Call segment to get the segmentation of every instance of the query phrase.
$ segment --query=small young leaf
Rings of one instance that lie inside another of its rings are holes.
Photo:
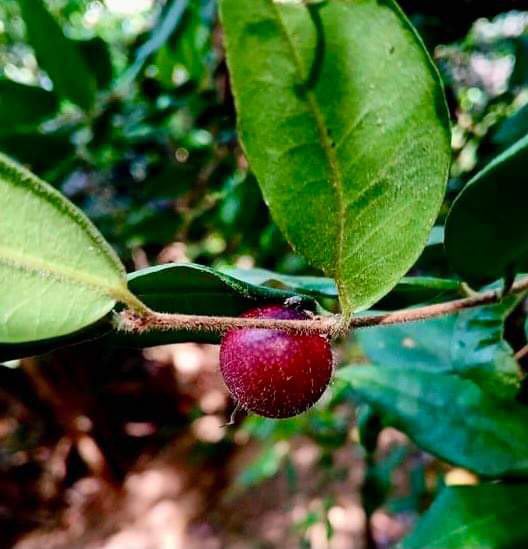
[[[135,300],[127,291],[125,273],[120,261],[88,219],[54,189],[0,154],[0,269],[0,343],[13,343],[30,342],[52,338],[72,333],[98,321],[110,311],[118,299],[127,302]]]
[[[27,31],[28,40],[33,47],[40,67],[47,72],[53,82],[56,93],[76,104],[85,110],[89,110],[95,101],[96,82],[86,65],[76,42],[67,38],[59,25],[48,11],[41,0],[18,0]]]
[[[521,269],[528,265],[528,224],[526,220],[526,207],[528,196],[528,188],[526,184],[526,166],[528,162],[528,135],[494,160],[470,181],[455,201],[447,218],[445,242],[447,254],[450,262],[456,271],[468,281],[478,284],[495,280],[509,274],[509,271]]]
[[[403,542],[402,547],[406,549],[459,549],[464,547],[504,549],[525,546],[528,539],[528,523],[525,518],[528,510],[528,485],[483,484],[476,486],[457,486],[444,488],[424,517],[419,522],[416,528]]]
[[[295,292],[255,285],[238,278],[220,272],[208,267],[192,264],[167,264],[138,271],[129,275],[129,288],[141,301],[154,310],[161,312],[219,316],[238,316],[249,309],[264,303],[282,303],[289,298],[298,297],[298,306],[314,311],[316,304],[314,300],[306,296],[300,296]],[[118,344],[142,347],[187,341],[202,341],[214,343],[219,341],[219,336],[211,333],[177,332],[160,332],[155,331],[144,334],[136,334],[116,333],[113,340]]]
[[[392,0],[334,0],[307,7],[303,2],[221,0],[220,7],[225,34],[228,63],[237,106],[240,138],[275,220],[294,248],[335,279],[339,288],[341,304],[346,314],[372,305],[388,292],[413,264],[424,247],[443,198],[450,159],[450,133],[446,106],[439,76],[415,31]]]
[[[453,464],[469,469],[485,477],[528,476],[528,408],[514,401],[499,400],[485,393],[474,382],[449,375],[410,369],[365,366],[361,367],[348,367],[339,371],[337,375],[341,379],[348,382],[359,400],[370,405],[381,414],[386,425],[391,425],[407,434],[422,448]]]

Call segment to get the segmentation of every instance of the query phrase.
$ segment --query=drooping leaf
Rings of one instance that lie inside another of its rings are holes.
[[[339,371],[338,377],[348,382],[360,401],[369,404],[383,416],[384,422],[406,433],[420,447],[451,463],[466,468],[486,477],[528,476],[528,408],[514,401],[499,400],[484,392],[472,381],[449,375],[412,369],[365,366],[345,368]]]
[[[406,549],[459,549],[463,547],[474,548],[510,549],[514,547],[524,547],[528,542],[528,523],[525,518],[528,510],[528,485],[483,484],[476,486],[457,486],[444,488],[426,514],[419,522],[416,528],[403,542],[402,547]]]
[[[526,220],[526,206],[528,195],[528,188],[526,184],[526,166],[528,162],[528,135],[495,159],[469,182],[453,204],[447,219],[445,244],[449,260],[454,269],[467,280],[478,284],[495,280],[508,274],[508,270],[518,270],[528,265],[528,224]]]
[[[299,297],[298,306],[313,310],[317,304],[308,296],[299,296],[295,292],[256,285],[204,266],[193,264],[167,264],[138,271],[129,275],[129,289],[145,304],[156,311],[200,315],[227,316],[237,316],[250,309],[264,303],[282,303],[288,298]],[[123,345],[140,346],[149,346],[186,341],[194,341],[219,342],[219,337],[215,334],[189,332],[153,332],[141,335],[120,333],[116,334],[115,341]]]
[[[54,189],[0,154],[0,269],[0,343],[15,343],[39,341],[72,333],[96,322],[107,314],[118,300],[129,301],[124,270],[117,257],[88,219]]]
[[[8,135],[16,132],[17,128],[27,126],[33,127],[40,123],[42,120],[51,116],[56,112],[58,105],[57,97],[53,94],[41,88],[34,86],[30,86],[7,80],[0,80],[0,134]]]
[[[357,331],[356,336],[363,350],[370,361],[382,367],[386,366],[404,368],[418,369],[430,372],[453,372],[454,368],[451,352],[454,331],[456,324],[456,316],[451,315],[422,322],[380,327],[375,327]]]
[[[237,106],[240,139],[276,221],[294,248],[337,280],[342,307],[347,314],[375,303],[395,285],[421,253],[442,201],[450,158],[449,122],[438,74],[414,29],[392,0],[335,0],[307,6],[300,2],[222,0],[220,4],[224,27],[229,68]]]
[[[521,372],[511,347],[504,339],[504,324],[506,319],[523,298],[523,295],[514,295],[506,297],[501,303],[468,310],[460,313],[456,323],[452,347],[452,361],[456,372],[473,380],[483,388],[493,394],[507,398],[513,398],[518,393],[521,377]]]
[[[18,0],[26,27],[28,40],[34,49],[40,67],[47,72],[53,82],[56,93],[60,96],[69,100],[85,110],[89,110],[95,101],[96,84],[95,79],[87,67],[77,43],[65,36],[59,24],[47,10],[42,0]]]

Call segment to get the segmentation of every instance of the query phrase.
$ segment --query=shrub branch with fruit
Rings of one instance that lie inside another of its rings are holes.
[[[220,11],[230,77],[236,104],[239,140],[275,222],[293,248],[327,277],[295,277],[260,271],[217,270],[193,264],[167,264],[127,274],[115,252],[85,215],[56,190],[4,155],[0,157],[0,359],[5,360],[43,353],[55,348],[100,338],[112,345],[143,347],[182,341],[221,342],[220,370],[235,401],[250,412],[277,419],[302,413],[320,399],[335,372],[330,343],[347,337],[358,328],[365,334],[404,324],[458,315],[458,322],[475,322],[475,315],[495,311],[489,319],[502,354],[478,365],[468,359],[481,343],[462,337],[458,354],[449,366],[402,364],[399,358],[384,357],[384,364],[338,367],[334,375],[385,424],[397,426],[428,452],[490,480],[508,481],[443,492],[405,547],[460,547],[459,528],[467,524],[470,502],[483,502],[476,514],[489,512],[485,502],[528,494],[528,411],[521,395],[526,379],[517,361],[524,355],[502,346],[503,319],[527,296],[528,226],[526,219],[526,166],[528,162],[528,137],[514,143],[468,182],[447,213],[442,210],[451,160],[450,119],[439,74],[415,29],[394,0],[220,0]],[[457,278],[405,277],[421,255],[439,215],[445,222],[445,251]],[[67,99],[89,112],[94,94],[64,78],[56,83]],[[44,9],[39,0],[36,11],[26,1],[20,2],[35,49],[42,38],[33,18]],[[420,297],[395,310],[384,310],[383,299],[409,287]],[[502,546],[490,533],[469,524],[467,537],[478,546]],[[191,290],[206,296],[196,311],[180,305]],[[222,309],[209,292],[228,297],[230,305]],[[447,513],[453,513],[444,536],[438,534]],[[120,81],[114,93],[122,93],[128,83]],[[72,53],[72,62],[83,63]]]

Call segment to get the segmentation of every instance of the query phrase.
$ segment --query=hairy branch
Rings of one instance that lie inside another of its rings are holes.
[[[502,299],[502,290],[477,293],[469,297],[443,303],[379,314],[355,316],[347,320],[338,315],[318,317],[307,320],[289,320],[200,316],[194,315],[159,313],[151,311],[141,316],[128,309],[124,311],[118,316],[117,326],[119,330],[132,333],[143,333],[154,330],[163,331],[192,331],[222,334],[229,330],[239,328],[257,328],[276,329],[295,334],[324,334],[333,337],[347,334],[351,329],[375,326],[381,326],[408,323],[456,313],[459,311],[498,302]],[[528,291],[528,277],[513,284],[509,293],[520,293]]]

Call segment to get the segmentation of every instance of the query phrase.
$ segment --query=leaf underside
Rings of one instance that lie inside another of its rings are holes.
[[[29,342],[57,337],[77,331],[97,321],[109,312],[119,298],[126,294],[126,276],[120,261],[89,220],[54,189],[0,154],[0,277],[0,343]]]
[[[225,31],[229,67],[236,100],[240,138],[276,222],[296,250],[336,279],[344,313],[366,308],[386,294],[412,265],[423,248],[442,201],[450,158],[449,122],[438,74],[414,30],[392,0],[335,0],[309,8],[304,5],[277,3],[272,0],[221,0],[221,13]]]

